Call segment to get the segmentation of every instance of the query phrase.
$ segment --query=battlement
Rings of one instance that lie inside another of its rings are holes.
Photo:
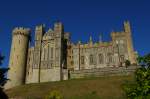
[[[29,36],[30,35],[30,31],[32,31],[28,28],[21,27],[18,27],[14,28],[12,33],[14,34],[12,35],[20,35]]]
[[[114,45],[111,43],[113,42],[100,42],[102,43],[97,42],[92,44],[92,46],[89,45],[89,43],[82,43],[80,42],[76,44],[72,44],[72,47],[75,48],[79,48],[79,45],[80,45],[80,48],[87,48],[96,47],[94,48],[98,47],[96,48],[102,47],[106,47]],[[80,44],[79,44],[79,43],[80,43]]]
[[[111,33],[111,37],[121,36],[125,36],[125,32],[123,31],[119,32],[113,32]]]
[[[42,25],[37,25],[35,29],[36,30],[43,30],[45,28],[45,24],[40,24]]]

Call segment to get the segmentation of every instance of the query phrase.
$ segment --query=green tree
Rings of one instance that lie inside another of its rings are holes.
[[[150,54],[146,55],[142,57],[140,57],[139,56],[138,61],[141,67],[136,70],[135,75],[135,82],[129,83],[124,86],[124,89],[126,93],[128,98],[131,99],[150,99]]]
[[[7,80],[8,80],[5,76],[5,74],[8,70],[8,68],[4,68],[0,67],[0,99],[8,99],[7,95],[3,92],[3,87]],[[1,66],[3,59],[4,61],[4,56],[1,55],[1,52],[0,54],[0,64]]]

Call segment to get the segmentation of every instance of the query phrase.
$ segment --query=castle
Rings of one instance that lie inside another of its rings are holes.
[[[48,31],[45,31],[45,26],[43,25],[36,26],[35,31],[35,33],[34,46],[30,46],[31,31],[29,28],[17,27],[12,31],[12,42],[10,56],[9,66],[10,70],[8,72],[8,76],[9,80],[6,85],[6,89],[25,84],[32,83],[36,83],[53,81],[57,81],[64,80],[68,79],[69,72],[67,71],[82,70],[87,70],[108,67],[113,67],[124,66],[125,61],[128,60],[132,63],[131,64],[137,63],[136,60],[136,53],[134,50],[132,41],[130,24],[127,20],[125,23],[124,21],[124,30],[120,32],[112,32],[111,35],[112,40],[108,42],[103,42],[101,39],[101,35],[99,42],[95,43],[92,41],[92,37],[90,37],[90,41],[85,44],[81,43],[80,41],[76,44],[72,43],[70,39],[70,34],[69,32],[65,32],[64,29],[63,24],[60,22],[56,22],[54,25],[53,29],[49,29]]]

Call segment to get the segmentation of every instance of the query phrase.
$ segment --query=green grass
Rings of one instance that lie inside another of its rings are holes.
[[[123,99],[125,98],[125,94],[122,88],[123,83],[124,83],[128,80],[133,80],[133,76],[113,76],[111,77],[106,77],[92,78],[76,79],[65,81],[56,82],[52,82],[36,84],[30,84],[17,87],[6,91],[9,97],[16,97],[28,99],[44,99],[44,97],[48,95],[51,91],[56,90],[60,92],[63,95],[64,99]]]

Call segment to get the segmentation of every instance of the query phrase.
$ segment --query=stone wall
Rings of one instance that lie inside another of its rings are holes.
[[[89,77],[94,77],[107,76],[111,76],[122,75],[126,75],[133,74],[137,67],[138,69],[138,66],[129,66],[128,68],[124,67],[108,67],[96,69],[79,70],[71,71],[70,71],[69,75],[70,79],[82,78]]]

